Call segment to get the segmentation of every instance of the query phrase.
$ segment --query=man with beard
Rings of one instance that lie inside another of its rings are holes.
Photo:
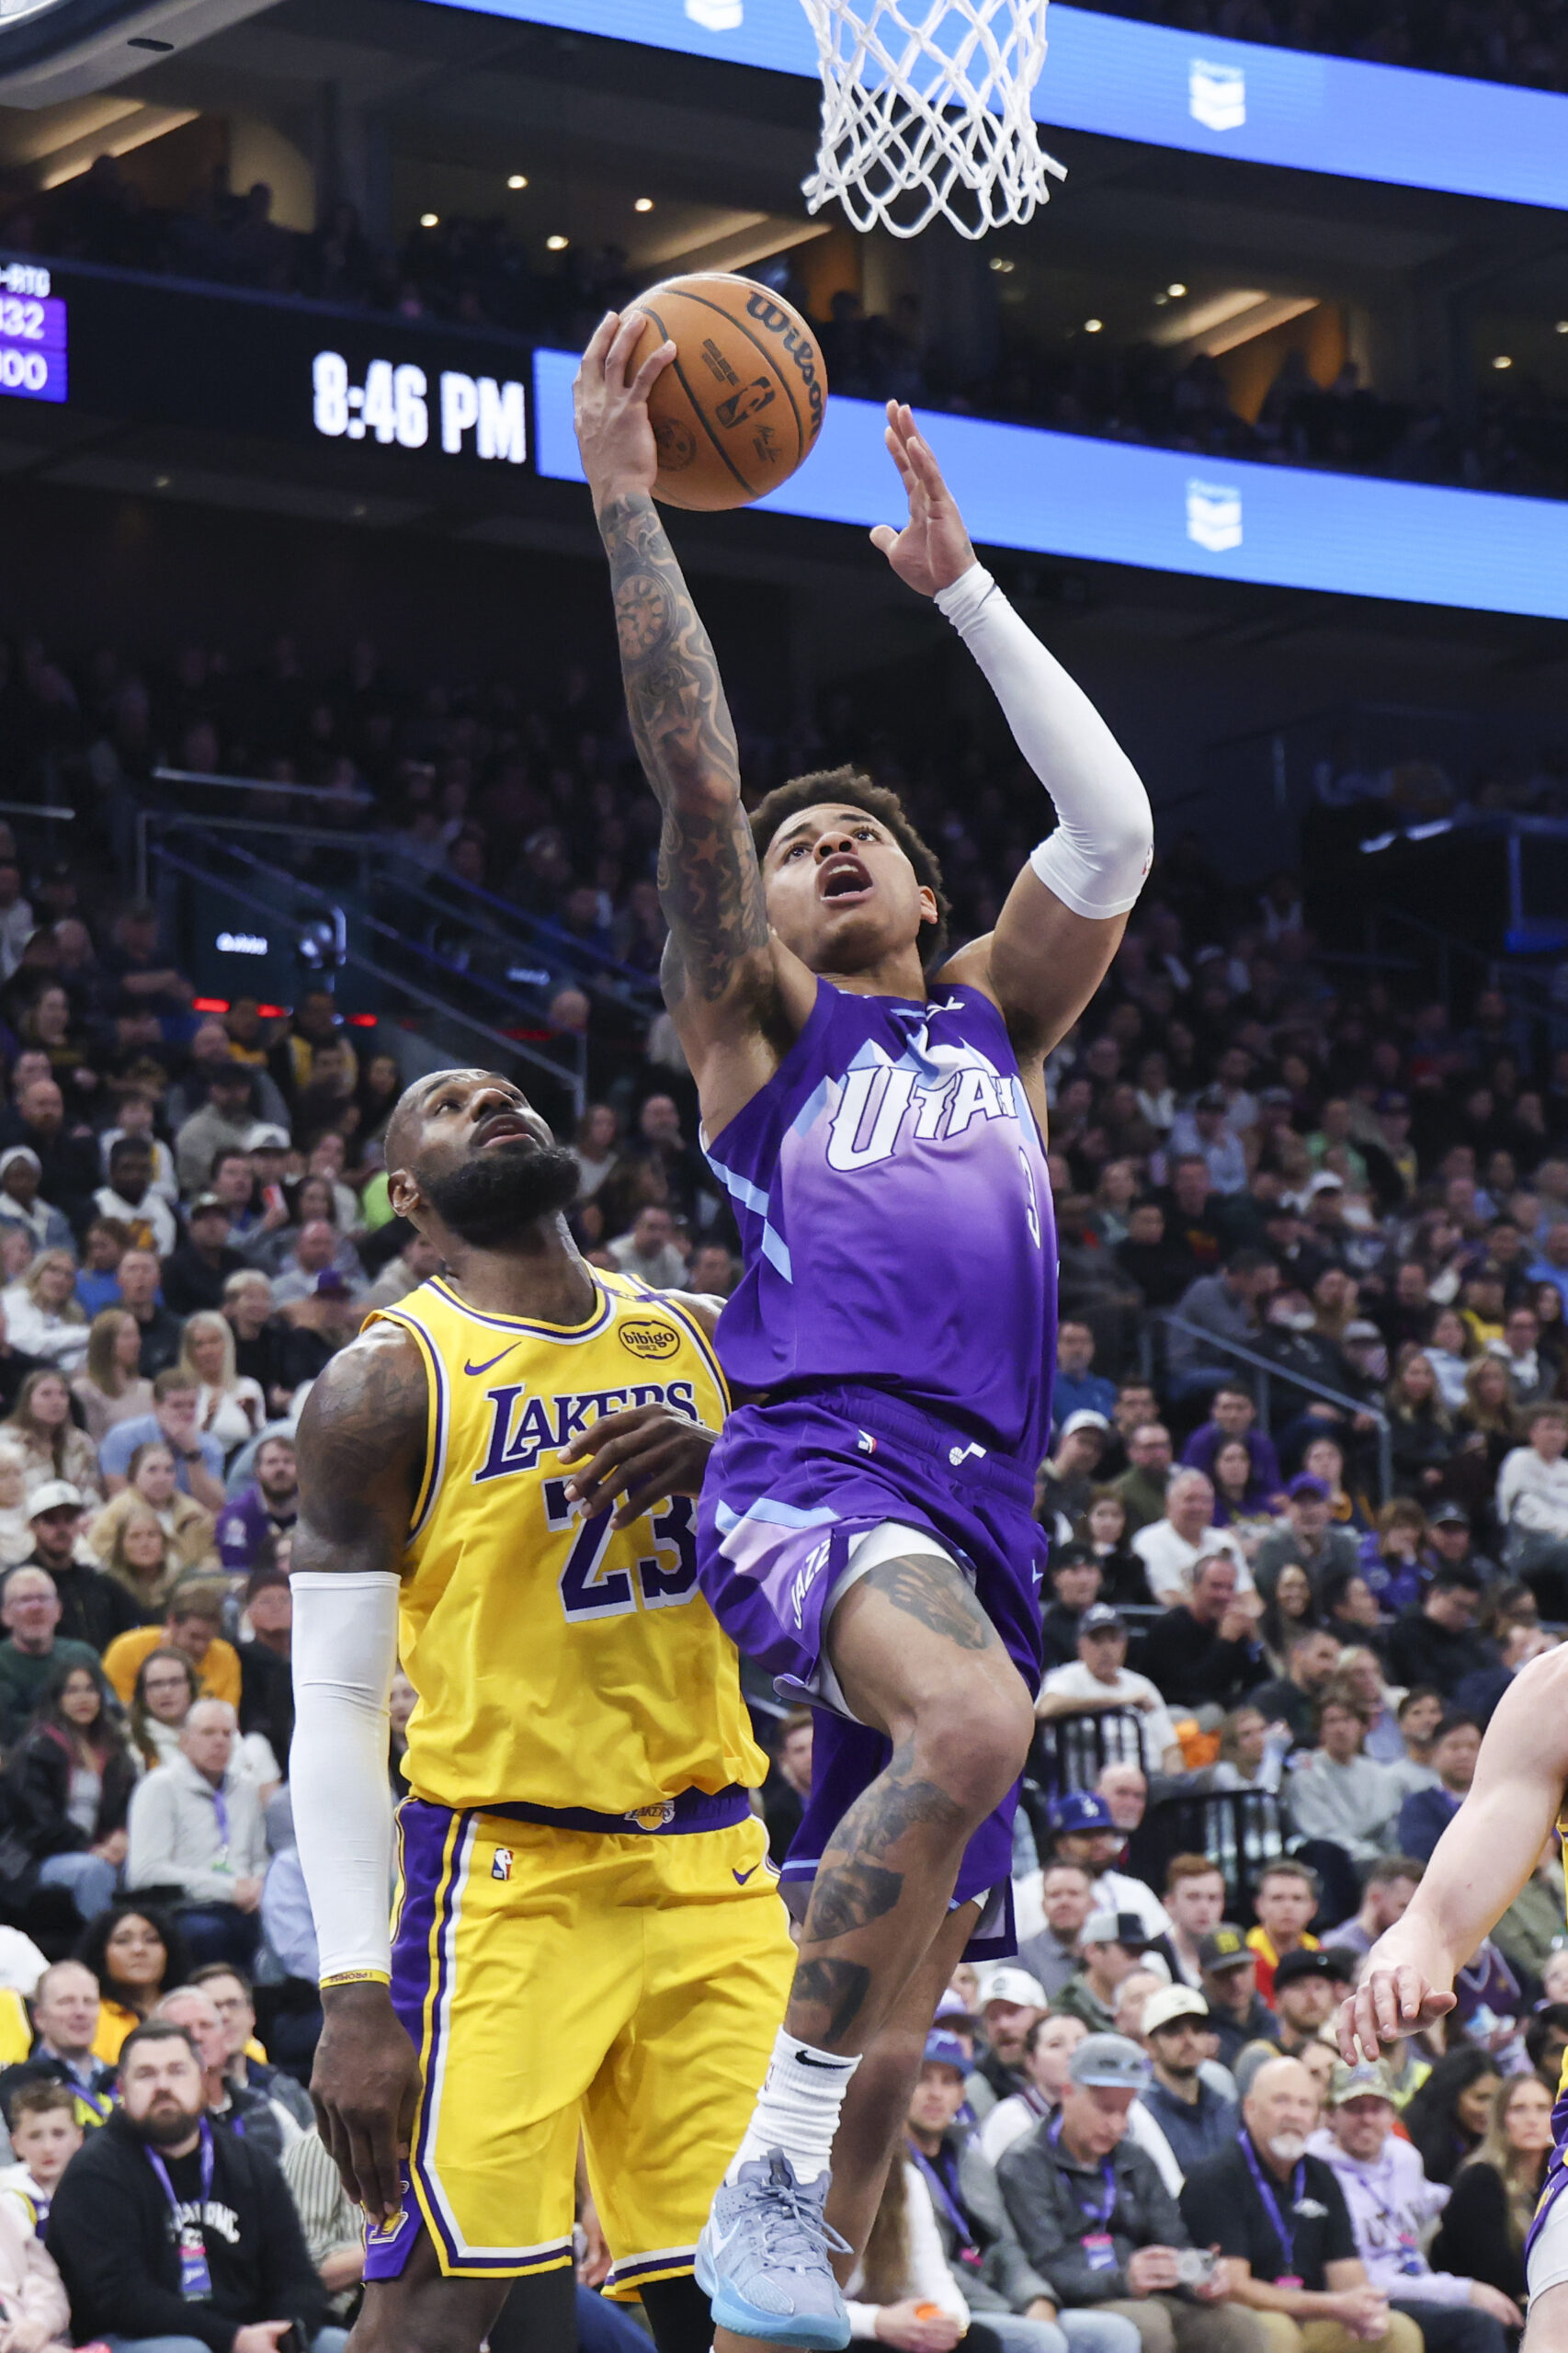
[[[698,2233],[763,2075],[788,1992],[793,1955],[749,1791],[764,1779],[731,1647],[698,1589],[692,1506],[728,1398],[707,1340],[707,1304],[587,1266],[564,1223],[577,1166],[515,1086],[490,1073],[456,1070],[424,1076],[401,1098],[385,1140],[391,1204],[436,1245],[446,1270],[375,1315],[313,1387],[298,1431],[301,1506],[293,1552],[295,1733],[290,1775],[300,1853],[319,1940],[324,2023],[312,2086],[325,2143],[370,2224],[357,2353],[449,2353],[481,2346],[510,2292],[513,2320],[540,2346],[572,2342],[574,2163],[580,2138],[613,2262],[608,2294],[642,2298],[661,2353],[708,2353],[712,2325],[691,2275]],[[408,1728],[396,1938],[389,1931],[388,1699],[397,1657],[420,1697]]]
[[[202,2067],[186,2030],[165,2018],[134,2027],[119,2052],[120,2108],[72,2160],[54,2191],[47,2241],[71,2299],[73,2321],[81,2336],[106,2337],[130,2353],[148,2343],[220,2347],[227,2353],[272,2353],[286,2336],[312,2353],[341,2353],[346,2332],[321,2325],[327,2300],[310,2260],[292,2201],[278,2168],[245,2138],[208,2121]]]

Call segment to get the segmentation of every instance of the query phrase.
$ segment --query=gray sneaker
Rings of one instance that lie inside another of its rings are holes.
[[[849,2343],[848,2312],[828,2260],[830,2253],[848,2254],[848,2244],[824,2222],[824,2211],[828,2175],[802,2187],[782,2150],[742,2165],[735,2182],[720,2186],[695,2252],[697,2283],[710,2299],[714,2323],[744,2336],[814,2353],[837,2353]]]

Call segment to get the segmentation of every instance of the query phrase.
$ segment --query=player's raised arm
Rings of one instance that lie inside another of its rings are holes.
[[[1528,1881],[1548,1835],[1562,1808],[1568,1779],[1568,1646],[1531,1662],[1518,1674],[1500,1703],[1483,1738],[1472,1786],[1439,1842],[1405,1915],[1373,1947],[1358,1992],[1341,2006],[1337,2031],[1343,2055],[1353,2063],[1358,2051],[1375,2061],[1381,2044],[1417,2031],[1453,2008],[1453,1979]]]
[[[300,1510],[293,1552],[295,1733],[290,1758],[295,1826],[317,1937],[324,2020],[311,2086],[324,2140],[352,2197],[379,2222],[400,2205],[399,2157],[407,2148],[419,2086],[418,2060],[390,2001],[391,1796],[388,1778],[389,1695],[396,1660],[399,1580],[426,1438],[426,1383],[416,1343],[391,1324],[374,1326],[334,1358],[311,1391],[298,1430]]]
[[[574,388],[577,433],[597,522],[609,562],[627,706],[638,755],[664,812],[658,874],[661,901],[671,931],[663,976],[666,998],[698,1074],[708,1047],[764,1013],[776,986],[761,872],[741,795],[736,741],[715,657],[652,496],[657,453],[647,407],[648,391],[675,349],[666,343],[629,379],[630,358],[645,322],[611,313],[603,321],[585,353]]]
[[[889,403],[886,440],[908,496],[909,519],[901,530],[880,525],[870,536],[903,580],[935,601],[969,647],[994,689],[1020,751],[1053,800],[1059,823],[1015,883],[990,939],[963,949],[949,968],[949,976],[984,985],[1000,1004],[1019,1049],[1043,1054],[1073,1025],[1108,970],[1151,863],[1153,827],[1147,795],[1135,770],[1092,703],[1022,620],[975,556],[959,509],[907,406]]]

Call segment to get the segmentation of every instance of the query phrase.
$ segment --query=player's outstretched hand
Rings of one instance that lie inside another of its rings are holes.
[[[384,2222],[398,2211],[403,2200],[399,2161],[409,2153],[421,2080],[418,2058],[383,1984],[372,1980],[324,1989],[324,2026],[315,2054],[311,2090],[321,2136],[351,2199],[362,2207],[374,2225]]]
[[[1454,2009],[1456,1995],[1434,1984],[1435,1971],[1429,1962],[1391,1941],[1392,1934],[1372,1949],[1360,1985],[1339,2007],[1336,2032],[1341,2054],[1351,2066],[1363,2058],[1375,2063],[1383,2045],[1422,2031]]]
[[[562,1450],[559,1460],[563,1465],[579,1464],[564,1485],[568,1500],[584,1505],[588,1517],[601,1512],[619,1496],[611,1525],[618,1529],[629,1525],[654,1503],[673,1495],[698,1495],[716,1434],[658,1403],[605,1415]]]
[[[676,355],[676,344],[667,340],[650,354],[634,375],[630,372],[631,357],[648,322],[638,312],[623,316],[612,312],[605,315],[584,352],[574,387],[574,422],[585,470],[597,508],[608,498],[650,492],[657,472],[657,449],[646,403],[653,384]]]
[[[901,530],[881,524],[870,532],[872,543],[885,555],[901,579],[921,595],[931,597],[956,582],[975,562],[974,551],[958,506],[947,486],[933,452],[919,433],[909,405],[888,402],[884,438],[908,495],[909,519]]]

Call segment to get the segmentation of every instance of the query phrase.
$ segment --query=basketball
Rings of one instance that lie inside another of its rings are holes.
[[[645,292],[629,308],[648,321],[631,361],[631,373],[666,337],[676,343],[677,355],[654,383],[649,405],[660,455],[654,496],[672,506],[711,511],[741,507],[763,496],[791,477],[814,447],[825,412],[827,388],[823,361],[810,325],[792,306],[758,282],[726,273],[700,273],[668,279]]]

